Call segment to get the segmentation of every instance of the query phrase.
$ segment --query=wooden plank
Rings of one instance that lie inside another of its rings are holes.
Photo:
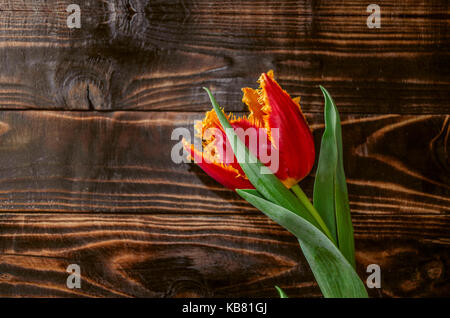
[[[450,74],[447,67],[450,47],[448,2],[444,0],[382,2],[382,29],[366,28],[366,2],[345,0],[333,1],[285,0],[281,1],[157,0],[79,0],[82,11],[82,29],[69,31],[66,25],[68,0],[29,1],[13,0],[0,2],[0,211],[0,296],[131,296],[148,297],[217,296],[277,297],[273,285],[281,285],[291,297],[321,295],[294,238],[234,194],[215,182],[193,164],[174,164],[169,157],[176,140],[169,139],[175,127],[191,127],[210,106],[201,86],[210,86],[227,110],[242,111],[240,87],[252,86],[261,72],[274,68],[282,85],[294,95],[302,95],[302,105],[313,128],[317,146],[321,142],[323,102],[318,84],[329,88],[343,114],[345,170],[347,174],[356,242],[358,274],[364,279],[367,264],[380,264],[382,271],[382,290],[370,290],[371,296],[450,297],[450,221],[450,160],[448,155],[450,127]],[[80,264],[83,278],[81,291],[66,289],[67,265]],[[313,177],[302,180],[302,187],[311,194]]]
[[[215,4],[210,1],[133,1],[133,8],[123,2],[83,1],[83,25],[80,30],[71,30],[66,27],[67,1],[28,2],[10,1],[0,4],[0,48],[2,59],[0,70],[0,109],[133,109],[187,111],[205,110],[209,108],[207,98],[200,88],[205,85],[213,88],[230,110],[242,110],[240,87],[253,86],[260,72],[276,69],[282,85],[294,95],[302,95],[304,108],[307,112],[322,112],[323,102],[317,87],[320,83],[333,92],[342,112],[383,113],[426,113],[449,114],[450,75],[445,64],[449,57],[448,3],[444,0],[427,3],[411,0],[401,3],[390,1],[382,5],[382,29],[368,29],[366,25],[366,2],[345,0],[337,2],[283,1],[221,1]]]
[[[154,297],[199,296],[275,295],[274,282],[278,280],[291,283],[292,289],[314,295],[318,294],[312,275],[300,257],[299,249],[289,235],[262,215],[254,216],[207,216],[196,213],[190,216],[182,215],[141,216],[69,215],[3,214],[0,219],[2,231],[0,262],[0,295],[6,295],[109,296],[149,296]],[[65,285],[67,275],[65,268],[72,263],[80,264],[83,274],[82,290],[68,290]]]
[[[169,140],[174,127],[192,127],[193,121],[202,117],[201,113],[2,111],[0,115],[0,164],[2,178],[0,184],[0,296],[61,296],[275,296],[273,285],[280,284],[293,296],[319,296],[318,291],[293,238],[231,192],[222,188],[192,164],[172,164],[169,155],[176,140]],[[450,236],[449,227],[449,209],[448,150],[449,116],[345,115],[343,119],[346,170],[349,181],[350,200],[357,244],[358,270],[362,278],[367,264],[380,264],[383,272],[382,291],[371,290],[372,296],[441,296],[450,294],[448,277]],[[65,268],[72,263],[81,264],[85,277],[82,290],[69,290],[64,287],[66,277]],[[323,128],[319,114],[307,114],[318,143]],[[307,193],[311,193],[312,177],[301,182]]]
[[[61,215],[51,214],[6,213],[0,215],[0,296],[47,296],[70,297],[89,296],[126,297],[276,297],[275,284],[282,286],[291,297],[320,297],[320,292],[294,238],[263,215],[218,215],[214,216],[197,213],[190,215],[99,215],[73,214]],[[382,289],[370,291],[371,296],[403,296],[444,297],[450,295],[450,288],[448,272],[450,247],[411,239],[389,239],[374,235],[368,240],[357,230],[356,243],[358,270],[361,277],[366,277],[365,268],[370,264],[380,264],[382,271]],[[81,289],[67,289],[66,284],[67,274],[66,269],[69,264],[78,264],[81,269]]]
[[[0,194],[0,212],[107,213],[154,213],[175,214],[180,213],[229,214],[260,214],[231,191],[223,188],[193,164],[175,164],[171,159],[172,147],[179,142],[178,136],[171,140],[172,130],[177,127],[189,127],[192,132],[193,121],[202,117],[200,113],[113,112],[103,113],[90,112],[4,111],[0,113],[0,163],[1,171]],[[343,115],[343,128],[345,168],[348,179],[351,206],[355,225],[366,238],[376,235],[423,240],[445,245],[450,243],[449,232],[450,190],[448,148],[449,116],[401,116],[395,115],[369,116]],[[319,114],[308,114],[318,146],[323,127]],[[313,177],[309,177],[301,182],[307,193],[311,193]]]

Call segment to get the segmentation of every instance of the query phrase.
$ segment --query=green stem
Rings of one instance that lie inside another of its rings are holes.
[[[331,233],[323,220],[306,195],[303,191],[298,184],[295,184],[291,189],[297,197],[320,226],[322,231],[326,234],[331,241],[336,245],[336,243]]]

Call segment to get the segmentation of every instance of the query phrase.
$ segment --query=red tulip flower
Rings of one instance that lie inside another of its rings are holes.
[[[287,188],[291,188],[306,176],[313,167],[315,156],[314,142],[313,137],[300,107],[299,98],[291,98],[289,94],[280,87],[273,77],[273,71],[262,74],[259,80],[260,89],[244,88],[242,101],[247,105],[250,112],[249,116],[237,117],[231,114],[226,117],[239,137],[254,155],[271,170],[283,183]],[[227,151],[231,146],[214,110],[210,110],[206,115],[202,122],[195,127],[198,136],[202,139],[203,151],[199,151],[191,144],[184,142],[185,148],[193,159],[204,171],[218,182],[231,189],[250,189],[254,188],[241,168],[232,151]],[[241,135],[238,131],[245,132],[250,130],[257,132],[254,136],[257,142],[253,143],[246,137],[252,134]],[[277,164],[273,166],[273,162],[267,162],[267,157],[273,160],[276,153]],[[213,134],[209,133],[212,129]]]
[[[195,124],[197,135],[202,141],[202,151],[183,139],[183,145],[188,154],[206,173],[225,186],[236,191],[238,195],[268,216],[274,221],[296,236],[320,288],[325,297],[341,298],[368,297],[365,287],[355,270],[355,253],[352,223],[343,163],[343,153],[341,125],[337,108],[327,90],[321,86],[325,102],[324,108],[325,128],[322,138],[320,156],[314,186],[314,202],[312,203],[297,183],[307,175],[312,168],[315,158],[313,137],[301,110],[298,98],[293,98],[278,85],[271,72],[261,74],[259,79],[260,89],[243,88],[243,102],[247,105],[250,112],[248,116],[239,117],[225,114],[209,89],[204,88],[208,94],[213,108],[202,121]],[[281,298],[287,296],[279,290]],[[175,155],[179,149],[177,144]]]

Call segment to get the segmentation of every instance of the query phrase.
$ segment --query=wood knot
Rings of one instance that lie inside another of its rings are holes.
[[[415,272],[415,274],[409,279],[404,281],[400,284],[400,288],[405,292],[411,292],[418,289],[421,285],[423,280],[421,276],[420,272]]]
[[[13,276],[7,273],[0,273],[0,282],[2,282],[11,281],[13,278]]]
[[[450,157],[449,153],[450,143],[450,115],[447,115],[444,121],[438,134],[431,140],[430,145],[430,149],[435,161],[446,173],[443,174],[443,178],[450,173]],[[447,176],[446,181],[450,181],[450,180]]]
[[[444,268],[442,261],[435,260],[428,263],[424,266],[425,271],[428,277],[433,280],[437,280],[438,279],[442,276]]]
[[[191,280],[180,280],[175,282],[170,286],[168,294],[169,297],[182,298],[189,298],[206,297],[210,296],[206,286],[197,281]]]
[[[73,61],[62,61],[56,74],[56,82],[60,84],[60,96],[58,96],[59,101],[71,109],[102,110],[107,109],[111,109],[111,99],[110,84],[113,71],[112,62],[101,58],[94,58],[86,57],[81,59]]]

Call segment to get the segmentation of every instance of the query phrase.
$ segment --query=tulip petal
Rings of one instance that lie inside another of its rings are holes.
[[[203,153],[209,157],[213,157],[212,161],[228,165],[239,171],[240,174],[244,175],[244,174],[233,153],[230,145],[214,110],[207,112],[202,122],[198,122],[195,127],[196,131],[196,137],[201,138],[203,147]],[[231,114],[227,115],[223,114],[229,119],[233,115]]]
[[[256,126],[260,127],[264,127],[264,116],[266,115],[262,109],[264,105],[260,99],[260,95],[258,91],[254,89],[250,88],[242,88],[243,94],[242,102],[246,104],[250,112],[248,117],[249,121],[253,123]]]
[[[285,185],[290,187],[297,183],[309,173],[314,163],[315,157],[314,142],[313,137],[297,101],[294,101],[287,92],[283,90],[273,78],[273,72],[262,75],[259,81],[261,86],[261,97],[264,101],[265,105],[263,111],[267,114],[265,118],[265,125],[272,142],[276,143],[271,133],[271,127],[277,127],[279,130],[279,137],[280,161],[285,171],[280,171],[280,178],[285,181]],[[297,163],[301,160],[301,164]]]
[[[202,170],[218,182],[230,189],[234,190],[238,188],[241,189],[252,189],[254,188],[243,172],[242,173],[238,170],[231,166],[215,162],[212,159],[214,158],[206,158],[205,153],[201,152],[194,147],[194,145],[188,143],[183,140],[184,147],[188,152],[197,165],[199,165]]]
[[[209,157],[214,157],[214,161],[229,165],[239,171],[240,174],[245,175],[234,154],[230,143],[214,111],[208,111],[204,120],[196,126],[197,136],[203,140],[203,152],[208,154]],[[222,112],[229,121],[232,127],[238,132],[238,136],[250,150],[252,154],[258,157],[260,154],[264,156],[263,162],[269,164],[268,160],[272,159],[271,155],[276,153],[276,150],[271,143],[264,128],[256,125],[254,120],[251,120],[245,116],[237,118],[231,114],[226,115],[224,112]],[[279,160],[278,156],[272,160]],[[275,173],[278,171],[272,171]]]

